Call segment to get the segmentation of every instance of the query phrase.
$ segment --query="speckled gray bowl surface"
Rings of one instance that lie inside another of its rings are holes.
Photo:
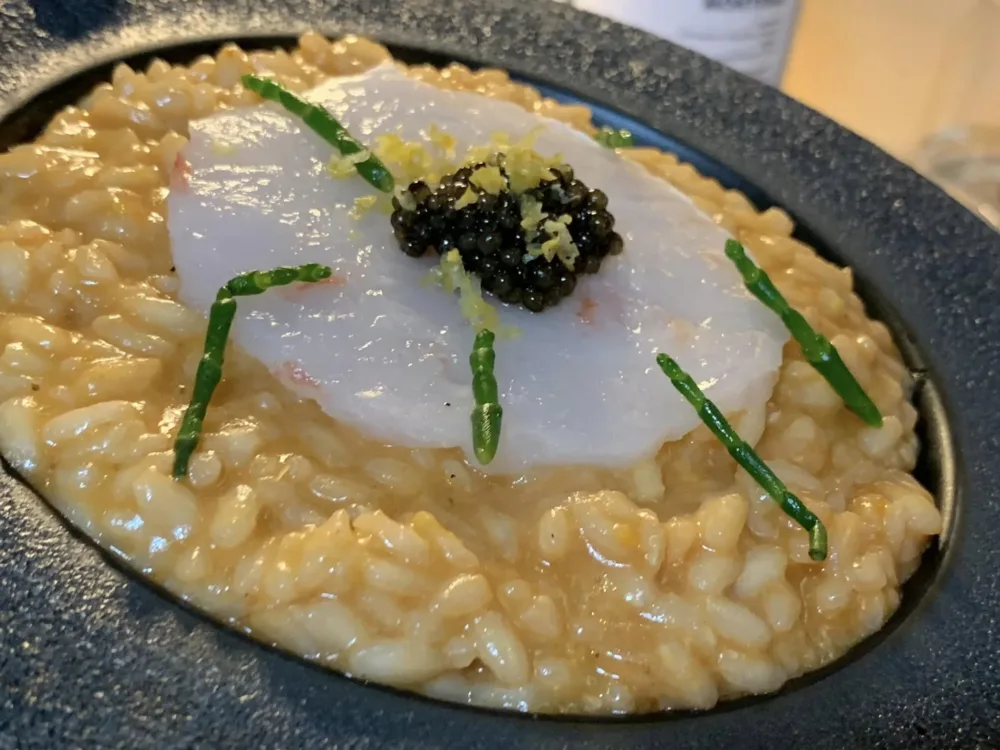
[[[93,62],[133,53],[137,47],[204,40],[171,53],[176,59],[216,48],[220,39],[242,37],[248,44],[279,43],[310,26],[332,34],[353,30],[383,40],[407,60],[462,61],[504,67],[556,95],[590,104],[601,121],[633,127],[643,141],[676,151],[703,170],[747,192],[759,205],[781,204],[800,222],[800,235],[837,261],[852,264],[870,308],[890,323],[920,381],[923,452],[918,474],[936,493],[946,513],[947,531],[904,591],[904,605],[883,632],[819,674],[793,681],[776,696],[738,701],[703,715],[680,714],[613,720],[530,717],[453,706],[346,679],[249,641],[176,603],[108,558],[74,532],[32,491],[8,475],[0,482],[0,748],[553,748],[843,748],[1000,747],[1000,639],[996,614],[1000,605],[1000,440],[1000,236],[912,172],[840,126],[764,87],[665,42],[550,2],[435,0],[186,0],[0,0],[0,149],[33,136],[48,117],[110,71],[107,64],[65,79]]]

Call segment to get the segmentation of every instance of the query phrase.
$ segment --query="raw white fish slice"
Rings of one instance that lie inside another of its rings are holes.
[[[479,95],[442,90],[412,79],[390,64],[358,76],[330,80],[305,95],[328,108],[363,142],[380,133],[397,133],[409,140],[419,139],[434,125],[458,139],[459,149],[489,143],[493,132],[502,131],[517,139],[542,125],[535,149],[546,155],[561,153],[587,185],[604,190],[627,247],[622,255],[607,259],[597,276],[583,277],[571,298],[539,315],[498,304],[502,321],[521,330],[519,338],[497,340],[497,372],[504,412],[502,440],[490,472],[526,472],[538,467],[573,464],[626,466],[655,453],[665,441],[680,438],[698,424],[698,417],[655,366],[654,353],[666,350],[684,366],[725,412],[755,407],[769,397],[787,336],[779,321],[747,292],[722,252],[727,235],[677,190],[564,124]],[[358,221],[348,214],[356,198],[375,193],[361,178],[333,179],[326,170],[332,148],[275,105],[267,104],[217,114],[191,124],[191,141],[182,154],[188,166],[169,196],[169,225],[182,302],[207,312],[220,284],[244,271],[316,261],[332,266],[335,276],[329,283],[241,299],[232,338],[264,362],[292,389],[317,401],[327,413],[386,443],[417,447],[461,447],[472,464],[470,374],[467,359],[474,334],[452,296],[421,282],[437,259],[413,260],[400,253],[387,217],[373,210]]]

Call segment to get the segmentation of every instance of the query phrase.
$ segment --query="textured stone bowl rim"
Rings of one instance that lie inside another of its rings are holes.
[[[1000,417],[995,381],[1000,365],[1000,236],[916,174],[853,134],[768,88],[653,37],[553,3],[481,2],[458,0],[259,0],[255,2],[134,0],[123,7],[111,1],[15,0],[0,13],[0,102],[13,106],[30,92],[98,57],[183,39],[289,33],[313,27],[328,33],[352,32],[510,70],[634,118],[747,178],[808,228],[812,237],[850,265],[896,311],[938,386],[953,431],[961,512],[952,517],[948,554],[919,607],[874,650],[815,681],[770,699],[744,702],[699,716],[644,717],[612,722],[519,717],[452,706],[346,680],[250,642],[165,599],[72,532],[29,490],[8,476],[0,488],[0,747],[48,747],[63,744],[97,747],[287,747],[303,746],[434,747],[762,747],[806,745],[814,748],[988,746],[996,740],[1000,723],[994,697],[1000,688],[994,613],[1000,601],[999,555],[989,536],[1000,520],[997,427]]]

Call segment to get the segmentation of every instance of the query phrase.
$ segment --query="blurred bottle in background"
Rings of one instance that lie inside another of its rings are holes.
[[[940,66],[931,87],[923,130],[928,133],[912,157],[913,165],[995,226],[1000,227],[1000,40],[1000,0],[977,0],[947,42]]]
[[[705,55],[773,86],[779,86],[785,65],[798,11],[799,0],[567,0],[571,5],[650,32]]]

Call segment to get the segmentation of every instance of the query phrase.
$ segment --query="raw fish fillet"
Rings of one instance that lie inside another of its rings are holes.
[[[760,406],[770,396],[787,335],[777,318],[749,295],[722,250],[729,235],[672,186],[564,124],[476,94],[442,90],[410,78],[390,64],[364,74],[330,80],[304,95],[328,108],[360,139],[373,144],[375,134],[396,133],[408,140],[420,139],[434,125],[458,139],[459,155],[469,146],[486,144],[500,130],[517,139],[542,125],[535,149],[546,155],[561,153],[582,181],[606,192],[626,251],[606,259],[598,275],[582,277],[573,295],[540,315],[496,303],[503,323],[520,329],[519,338],[497,340],[497,373],[504,413],[501,447],[488,472],[523,473],[540,467],[577,464],[622,467],[654,455],[664,442],[681,438],[700,421],[655,365],[654,354],[663,350],[678,360],[726,413]],[[316,400],[329,415],[384,443],[427,448],[461,447],[472,465],[469,353],[474,334],[453,296],[422,281],[438,258],[410,259],[399,250],[387,216],[373,210],[358,220],[349,215],[355,199],[376,192],[360,178],[335,179],[326,171],[332,148],[277,105],[267,104],[223,112],[191,124],[191,140],[182,153],[187,165],[169,195],[169,227],[183,303],[207,312],[220,285],[240,272],[315,261],[334,269],[330,282],[241,299],[232,338],[275,372],[291,390]]]

